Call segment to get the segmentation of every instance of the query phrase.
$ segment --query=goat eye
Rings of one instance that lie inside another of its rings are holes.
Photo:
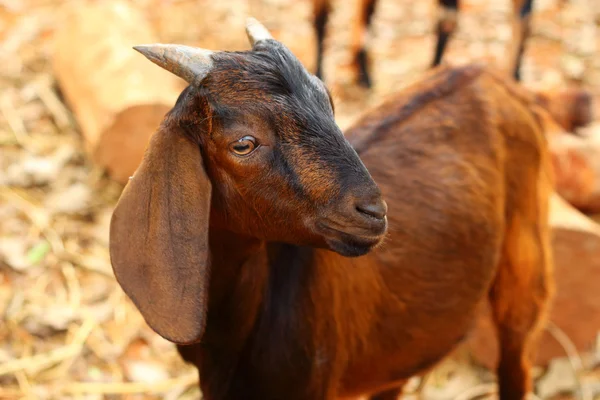
[[[241,138],[237,141],[230,144],[229,146],[230,150],[237,155],[244,156],[249,154],[256,149],[256,139],[251,136],[246,136]]]

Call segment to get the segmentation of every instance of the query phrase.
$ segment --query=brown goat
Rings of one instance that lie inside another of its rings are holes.
[[[370,27],[373,14],[378,0],[357,0],[357,14],[352,25],[352,35],[350,44],[352,57],[352,68],[359,83],[363,86],[371,87],[371,77],[368,66],[368,56],[366,48],[366,34]],[[520,67],[526,41],[530,33],[530,17],[534,0],[511,0],[513,12],[512,19],[512,28],[513,36],[510,48],[509,68],[516,80],[520,80]],[[433,68],[440,64],[447,45],[457,26],[457,19],[460,8],[460,0],[436,0],[438,7],[438,19],[436,23],[436,44],[432,64]],[[326,33],[326,27],[332,7],[331,0],[313,0],[313,21],[317,39],[317,64],[316,75],[321,78],[324,47],[323,43]]]
[[[522,399],[531,388],[529,356],[552,289],[547,210],[549,188],[546,144],[530,100],[514,85],[482,67],[440,68],[365,116],[344,136],[335,123],[331,99],[321,81],[306,71],[292,53],[253,19],[246,27],[253,49],[245,52],[214,52],[177,45],[151,45],[136,48],[152,61],[190,82],[151,141],[142,163],[122,193],[111,222],[110,255],[117,280],[156,333],[176,343],[183,358],[198,367],[204,399],[312,400],[367,395],[374,399],[393,399],[407,379],[430,369],[460,343],[474,323],[481,301],[491,300],[501,345],[498,369],[500,397],[504,400]]]

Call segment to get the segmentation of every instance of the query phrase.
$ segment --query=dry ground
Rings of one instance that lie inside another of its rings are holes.
[[[0,399],[34,398],[131,399],[189,399],[198,397],[195,372],[178,359],[173,346],[152,333],[114,281],[107,250],[109,216],[122,187],[110,181],[85,158],[77,125],[57,92],[50,65],[52,34],[60,24],[63,9],[76,0],[0,0],[0,267]],[[372,41],[375,88],[371,93],[349,86],[346,68],[348,28],[355,0],[338,2],[330,26],[336,27],[327,40],[326,79],[334,91],[340,124],[346,127],[363,109],[412,81],[429,65],[433,47],[433,1],[381,0],[375,18]],[[314,40],[310,22],[310,0],[234,0],[206,1],[131,0],[144,10],[162,41],[198,45],[213,49],[247,49],[242,23],[248,14],[258,17],[312,69]],[[534,36],[529,43],[524,66],[524,81],[528,86],[547,87],[578,83],[600,93],[600,54],[593,41],[600,45],[600,37],[594,30],[594,12],[600,12],[599,0],[574,0],[560,10],[556,0],[537,0],[533,23]],[[447,60],[460,63],[484,56],[502,60],[510,33],[508,22],[509,0],[469,0],[461,17],[459,32],[450,47]],[[426,385],[426,399],[449,399],[479,382],[490,380],[489,374],[466,365],[449,362],[440,367]],[[563,362],[538,385],[539,396],[549,398],[563,387],[568,392],[582,382],[600,393],[600,379],[574,381],[568,363]]]

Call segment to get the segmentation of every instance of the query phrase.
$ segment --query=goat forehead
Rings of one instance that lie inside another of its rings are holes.
[[[281,140],[304,144],[314,149],[324,141],[330,146],[338,143],[335,139],[342,136],[335,122],[328,93],[324,85],[319,79],[308,73],[300,61],[284,46],[274,41],[250,52],[232,53],[217,57],[218,67],[211,85],[211,91],[216,99],[215,107],[218,115],[230,120],[235,120],[248,114],[252,114],[271,123],[277,135]]]
[[[217,106],[230,109],[230,113],[239,113],[257,111],[263,111],[277,114],[283,111],[300,118],[311,113],[323,113],[332,119],[331,107],[328,94],[324,86],[319,80],[308,73],[299,61],[291,56],[281,52],[269,52],[241,55],[237,54],[233,57],[218,59],[219,68],[212,74],[208,89]]]
[[[293,98],[298,103],[306,105],[309,104],[315,104],[323,108],[323,106],[329,106],[329,96],[323,83],[317,78],[309,73],[295,55],[288,49],[279,43],[272,43],[266,49],[266,51],[258,52],[254,54],[257,60],[260,60],[258,67],[268,69],[268,73],[261,75],[265,80],[275,80],[278,82],[270,82],[275,92],[279,89],[283,89],[283,93]]]
[[[292,132],[308,139],[341,134],[335,122],[329,97],[324,85],[320,80],[307,72],[297,59],[282,58],[277,58],[279,71],[276,75],[281,85],[286,90],[281,94],[274,93],[273,99],[280,105],[276,111],[286,123],[297,128]],[[288,131],[284,130],[284,133],[292,133]],[[299,138],[294,134],[294,139]]]

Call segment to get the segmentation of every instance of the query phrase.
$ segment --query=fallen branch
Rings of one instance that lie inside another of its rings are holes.
[[[548,322],[546,328],[547,330],[564,349],[572,369],[575,380],[579,389],[579,396],[581,400],[593,400],[593,394],[589,388],[583,385],[578,374],[584,370],[584,366],[581,358],[575,346],[566,333],[552,322]]]
[[[19,116],[18,111],[14,107],[9,97],[9,93],[4,93],[0,98],[0,113],[5,119],[7,123],[11,129],[17,142],[21,147],[26,148],[27,143],[29,139],[29,136],[23,121]]]
[[[190,386],[198,383],[198,374],[194,371],[180,377],[154,383],[136,382],[122,382],[106,383],[84,382],[74,382],[68,383],[63,386],[58,388],[59,391],[66,394],[125,394],[148,393],[154,393],[165,392],[177,388]]]
[[[58,348],[52,350],[48,352],[28,357],[8,361],[0,365],[0,376],[11,374],[21,371],[25,371],[28,375],[36,373],[60,362],[74,357],[79,354],[87,337],[91,332],[95,324],[92,320],[86,320],[77,333],[71,344]]]
[[[56,93],[51,87],[50,83],[46,80],[40,80],[34,85],[37,95],[52,116],[56,125],[60,129],[64,129],[72,126],[73,124],[69,111],[58,97]]]

